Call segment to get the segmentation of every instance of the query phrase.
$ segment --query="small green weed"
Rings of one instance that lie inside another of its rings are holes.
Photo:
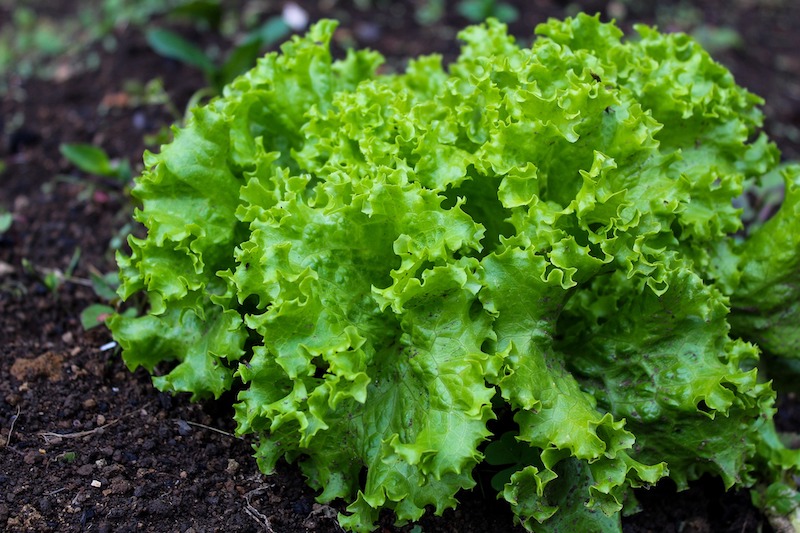
[[[217,93],[233,79],[253,66],[263,49],[283,40],[291,31],[289,27],[279,15],[266,20],[263,24],[248,32],[239,45],[234,48],[221,63],[217,63],[202,48],[172,31],[164,28],[153,28],[146,32],[147,43],[160,55],[185,63],[202,71],[212,89]]]
[[[1,208],[0,209],[0,235],[4,234],[4,233],[10,229],[13,223],[13,214]]]
[[[502,22],[508,23],[516,21],[519,17],[519,12],[513,5],[503,2],[499,2],[495,0],[463,0],[458,3],[457,12],[471,22],[481,22],[491,17],[496,18]]]
[[[65,143],[60,145],[59,149],[62,155],[78,168],[86,173],[115,179],[123,183],[127,183],[131,178],[131,168],[128,160],[112,161],[104,150],[96,146],[89,144],[71,144]]]

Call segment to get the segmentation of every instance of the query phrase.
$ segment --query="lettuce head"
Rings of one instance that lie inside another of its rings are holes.
[[[147,237],[129,239],[130,253],[118,255],[122,298],[146,294],[147,312],[136,318],[115,315],[109,323],[129,368],[159,369],[156,387],[201,398],[235,391],[238,433],[254,435],[257,463],[268,474],[281,458],[298,463],[321,502],[344,501],[340,525],[358,533],[372,530],[382,509],[391,509],[401,524],[457,505],[457,492],[474,487],[476,467],[496,466],[495,486],[527,530],[620,530],[620,512],[636,509],[632,490],[668,476],[681,488],[705,473],[720,477],[727,487],[751,487],[764,509],[785,519],[796,512],[798,453],[783,446],[773,424],[775,391],[758,366],[759,357],[800,357],[800,166],[779,166],[779,153],[761,131],[760,99],[746,91],[690,37],[638,26],[638,37],[626,40],[614,25],[583,15],[538,26],[532,47],[519,47],[496,20],[463,30],[461,56],[446,68],[436,54],[411,60],[403,73],[382,73],[379,53],[353,50],[334,61],[329,46],[336,24],[326,20],[267,56],[206,105],[198,107],[159,154],[145,154],[146,168],[133,189]],[[787,192],[779,214],[753,232],[746,232],[735,199],[769,172],[780,172]]]

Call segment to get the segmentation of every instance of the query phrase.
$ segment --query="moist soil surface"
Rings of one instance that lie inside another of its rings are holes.
[[[130,159],[136,174],[145,148],[156,149],[152,138],[176,119],[167,106],[143,101],[129,87],[159,78],[178,110],[206,83],[196,70],[153,53],[138,28],[124,26],[114,31],[115,47],[95,47],[99,66],[86,70],[65,61],[54,80],[10,78],[0,105],[0,153],[5,169],[0,178],[0,206],[13,214],[12,228],[0,235],[0,528],[9,531],[218,531],[339,532],[335,517],[343,505],[320,506],[295,466],[280,464],[274,476],[261,475],[252,456],[251,441],[233,436],[231,397],[192,405],[186,396],[172,396],[155,391],[145,371],[128,372],[102,326],[85,331],[79,319],[82,309],[101,300],[88,282],[92,275],[114,271],[113,244],[128,231],[131,209],[125,187],[117,181],[79,173],[59,152],[60,143],[94,143],[116,159]],[[706,1],[693,12],[699,21],[688,23],[669,17],[686,9],[685,3],[663,2],[656,7],[629,8],[621,24],[628,29],[633,21],[660,24],[663,30],[691,30],[694,23],[736,29],[744,45],[719,50],[715,56],[732,70],[738,82],[767,99],[765,128],[789,160],[800,157],[800,57],[795,29],[800,26],[800,7],[794,2],[730,1]],[[390,2],[373,2],[371,11],[340,2],[298,2],[314,20],[325,15],[343,20],[336,40],[378,49],[388,57],[388,65],[402,67],[403,58],[436,51],[451,59],[456,55],[455,32],[468,23],[449,2],[440,23],[423,27],[409,9],[392,8]],[[725,493],[719,479],[703,478],[681,493],[668,481],[637,495],[644,510],[622,521],[626,532],[772,531],[769,524],[751,504],[747,491]],[[477,472],[478,487],[459,496],[462,505],[438,518],[429,513],[418,523],[424,532],[519,532],[505,503],[496,501],[485,473]],[[510,30],[526,40],[537,23],[579,7],[607,18],[630,3],[582,2],[536,2],[514,2],[521,14]],[[782,430],[800,431],[800,418],[793,396],[783,395],[778,416]],[[218,38],[177,21],[157,20],[199,43],[220,45]],[[74,16],[80,1],[39,2],[42,16]],[[411,531],[391,525],[392,517],[384,514],[380,532]],[[281,6],[274,3],[262,16],[278,14]]]

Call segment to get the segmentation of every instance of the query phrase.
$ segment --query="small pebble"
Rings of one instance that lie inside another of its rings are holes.
[[[178,420],[177,423],[178,429],[178,433],[182,436],[187,436],[192,433],[192,429],[190,425],[186,421],[182,420]]]
[[[358,24],[355,29],[356,36],[362,41],[366,43],[372,43],[378,41],[382,34],[380,25],[370,22],[364,22]]]
[[[309,20],[308,13],[300,6],[293,2],[289,2],[283,6],[282,17],[285,23],[294,31],[302,31],[307,27]]]
[[[52,504],[49,498],[45,497],[44,497],[40,499],[39,504],[39,511],[43,513],[48,513],[52,508]]]
[[[133,114],[132,119],[132,124],[135,129],[140,130],[144,130],[147,126],[147,120],[145,115],[142,112],[138,111]]]

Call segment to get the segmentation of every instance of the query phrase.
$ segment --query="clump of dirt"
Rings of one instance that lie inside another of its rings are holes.
[[[62,378],[62,371],[61,366],[64,360],[64,355],[48,351],[34,358],[16,358],[10,369],[10,374],[19,381],[26,383],[30,380],[41,377],[47,378],[50,382],[59,382]]]

